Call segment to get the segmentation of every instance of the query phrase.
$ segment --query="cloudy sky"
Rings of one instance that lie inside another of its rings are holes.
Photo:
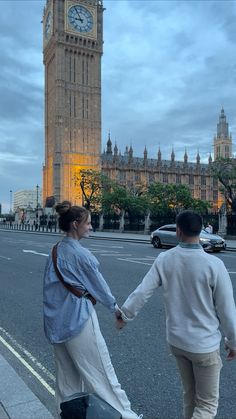
[[[106,143],[109,130],[113,141],[123,153],[126,145],[133,147],[135,156],[142,156],[146,144],[149,157],[156,157],[159,145],[164,159],[169,159],[173,146],[177,160],[182,160],[186,146],[190,161],[194,161],[198,150],[204,163],[213,149],[212,144],[221,107],[224,107],[232,136],[236,138],[236,1],[224,0],[203,1],[195,0],[190,1],[128,0],[104,0],[104,49],[102,78],[103,82],[103,148]],[[45,0],[0,0],[0,49],[1,53],[0,104],[0,201],[4,211],[9,211],[10,201],[10,190],[29,189],[36,188],[37,184],[42,185],[42,167],[44,159],[44,72],[42,60],[42,13]]]

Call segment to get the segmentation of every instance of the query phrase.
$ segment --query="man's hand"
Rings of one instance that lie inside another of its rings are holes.
[[[227,361],[231,361],[235,359],[236,359],[236,350],[234,350],[230,348],[229,347],[227,343],[227,340],[225,340],[225,350],[228,351],[229,351],[227,356],[226,359]]]
[[[229,349],[228,356],[227,354],[226,360],[228,361],[232,361],[232,360],[236,359],[236,350]]]
[[[122,329],[126,324],[127,323],[123,321],[121,311],[118,309],[117,308],[115,312],[116,320],[116,328],[118,329]]]

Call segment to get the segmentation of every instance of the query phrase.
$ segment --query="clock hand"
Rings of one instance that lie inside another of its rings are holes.
[[[80,15],[78,11],[76,11],[77,13],[78,18],[76,19],[79,20],[82,24],[83,22],[83,20]]]
[[[80,23],[82,24],[83,23],[83,19],[79,18],[81,19],[75,17],[74,20],[82,22]]]

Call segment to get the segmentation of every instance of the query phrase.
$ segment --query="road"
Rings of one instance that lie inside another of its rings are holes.
[[[9,231],[0,231],[0,305],[1,309],[0,324],[0,351],[33,391],[53,414],[55,414],[53,394],[55,382],[54,367],[51,347],[44,337],[42,319],[42,276],[46,258],[52,246],[59,239],[52,235],[43,235]],[[115,329],[113,318],[106,308],[98,304],[96,308],[100,321],[101,328],[107,343],[118,378],[131,400],[133,409],[139,413],[143,413],[145,419],[180,419],[182,407],[180,382],[173,358],[169,353],[165,338],[165,320],[162,293],[160,288],[144,308],[135,321],[119,332]],[[158,253],[167,250],[158,250],[147,244],[88,239],[81,242],[93,252],[100,262],[102,272],[117,299],[118,305],[122,303],[131,290],[135,288],[152,264]],[[235,393],[236,389],[236,363],[225,362],[225,354],[222,347],[224,367],[221,380],[221,397],[217,419],[236,419]],[[236,261],[235,254],[228,251],[216,255],[224,261],[230,274],[236,296]]]

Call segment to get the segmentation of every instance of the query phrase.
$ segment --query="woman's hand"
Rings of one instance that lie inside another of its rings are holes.
[[[127,323],[123,321],[122,317],[122,313],[118,307],[115,312],[116,322],[116,328],[118,329],[122,329],[126,324]]]

